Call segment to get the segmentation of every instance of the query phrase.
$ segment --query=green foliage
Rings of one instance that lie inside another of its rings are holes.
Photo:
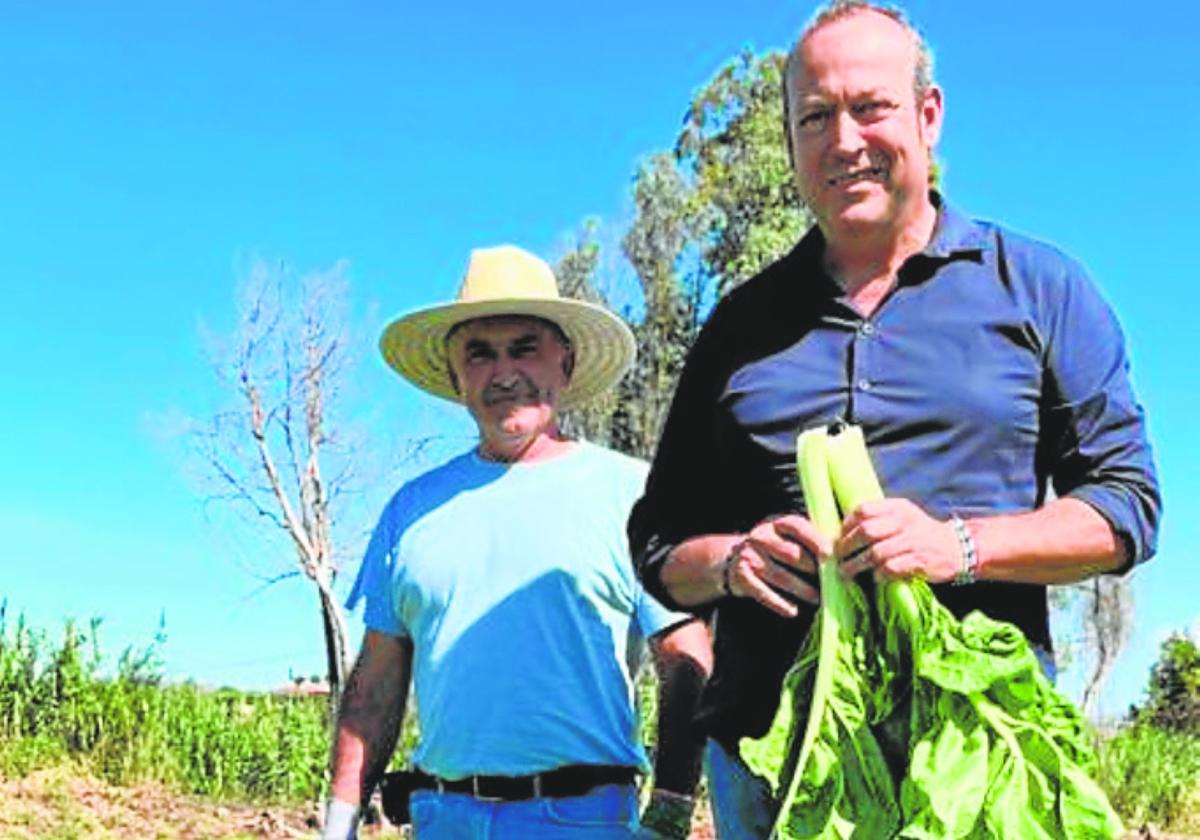
[[[594,284],[600,255],[600,247],[596,240],[597,220],[589,219],[583,225],[570,249],[562,256],[554,267],[561,293],[566,297],[593,303],[606,304],[604,296]],[[618,407],[618,394],[611,389],[584,404],[564,411],[560,419],[563,431],[569,435],[582,438],[601,445],[614,446],[613,438],[615,434],[613,416]]]
[[[1176,634],[1167,639],[1162,646],[1159,658],[1153,667],[1148,688],[1148,700],[1143,707],[1135,711],[1136,720],[1164,729],[1200,735],[1200,649],[1194,641],[1182,634]]]
[[[118,660],[115,676],[103,676],[96,619],[83,634],[68,620],[60,644],[54,648],[43,633],[30,629],[21,616],[11,631],[0,608],[0,774],[13,777],[69,759],[81,761],[100,778],[118,785],[154,779],[190,793],[261,800],[310,800],[319,797],[325,784],[329,750],[327,708],[323,698],[203,690],[193,685],[162,686],[159,653],[163,636],[144,650],[127,649]]]
[[[619,386],[612,444],[618,449],[642,457],[651,457],[685,357],[698,329],[701,287],[691,286],[677,271],[689,238],[687,213],[688,188],[669,154],[652,155],[641,165],[634,187],[635,216],[622,241],[623,252],[639,278],[644,306],[643,318],[633,326],[638,352],[635,367]]]
[[[1122,832],[1121,822],[1092,776],[1097,766],[1081,715],[1048,683],[1028,642],[1015,627],[973,612],[960,622],[939,603],[923,579],[894,581],[874,587],[873,607],[856,583],[839,578],[835,558],[821,558],[823,604],[797,663],[785,681],[782,713],[765,740],[776,752],[763,757],[761,744],[743,739],[743,755],[749,750],[775,786],[781,801],[776,836],[794,838],[896,837],[1031,838],[1116,837]],[[801,481],[812,520],[827,534],[839,530],[833,493],[844,512],[882,496],[858,428],[850,427],[835,437],[807,431],[798,440]],[[804,738],[796,759],[791,758],[801,731]]]
[[[632,324],[639,351],[635,366],[614,393],[566,413],[564,429],[642,458],[651,456],[683,363],[704,315],[717,297],[782,256],[797,243],[810,220],[796,192],[784,139],[781,91],[782,54],[771,53],[758,57],[746,52],[722,68],[692,99],[673,152],[649,154],[640,165],[633,186],[634,217],[621,240],[622,250],[637,279],[643,303],[641,317]],[[593,278],[600,260],[591,221],[575,246],[555,267],[566,295],[606,303]]]
[[[717,281],[720,294],[747,279],[793,247],[811,220],[795,186],[784,130],[782,80],[785,55],[779,51],[756,56],[747,50],[724,66],[693,99],[675,148],[676,157],[690,175],[693,188],[688,215],[700,244],[705,273]]]
[[[1146,703],[1132,709],[1130,724],[1102,743],[1099,749],[1103,783],[1114,805],[1131,824],[1149,823],[1180,831],[1200,832],[1200,652],[1195,641],[1182,634],[1174,634],[1164,642],[1148,682]]]
[[[65,745],[57,738],[47,735],[38,735],[12,739],[0,738],[0,777],[13,778],[23,778],[36,769],[57,765],[67,761],[68,755]]]
[[[652,752],[657,740],[658,700],[659,681],[653,667],[642,667],[635,676],[635,707],[637,712],[639,739],[648,752]]]
[[[563,414],[564,431],[642,458],[651,456],[677,377],[698,326],[699,292],[687,288],[676,269],[688,236],[683,215],[687,191],[670,155],[653,155],[641,168],[635,186],[636,215],[622,241],[622,249],[636,273],[642,291],[643,315],[631,325],[638,349],[634,364],[617,388]],[[591,302],[607,303],[595,282],[601,250],[596,240],[596,222],[588,220],[570,250],[558,262],[554,268],[564,295]]]
[[[1125,729],[1100,745],[1101,781],[1114,805],[1130,825],[1154,824],[1160,827],[1180,831],[1200,831],[1200,733],[1173,731],[1140,722]]]

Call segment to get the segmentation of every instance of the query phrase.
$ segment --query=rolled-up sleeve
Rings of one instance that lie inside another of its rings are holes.
[[[1052,461],[1050,473],[1056,494],[1080,499],[1099,511],[1125,546],[1128,567],[1147,560],[1155,553],[1162,502],[1144,412],[1133,391],[1125,343],[1117,317],[1079,266],[1067,259],[1060,283],[1055,283],[1047,315],[1045,355],[1046,372],[1042,451]]]

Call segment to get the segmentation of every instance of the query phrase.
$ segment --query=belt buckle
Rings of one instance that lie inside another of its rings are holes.
[[[488,796],[481,793],[479,785],[479,775],[471,775],[471,789],[473,798],[479,801],[493,803],[506,801],[502,797]]]

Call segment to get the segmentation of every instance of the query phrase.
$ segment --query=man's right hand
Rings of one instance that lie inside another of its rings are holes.
[[[322,833],[319,840],[356,840],[357,834],[357,827],[360,815],[358,806],[336,798],[331,798],[327,804]]]
[[[819,590],[800,574],[815,575],[817,571],[817,558],[831,554],[833,549],[832,542],[807,519],[797,514],[787,514],[764,520],[754,527],[734,548],[726,560],[728,567],[724,571],[730,596],[751,598],[779,615],[790,618],[799,613],[794,599],[816,605],[819,601]]]

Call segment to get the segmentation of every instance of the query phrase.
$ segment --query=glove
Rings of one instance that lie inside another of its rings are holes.
[[[641,817],[641,826],[634,835],[636,840],[687,840],[691,831],[691,819],[694,806],[693,797],[662,790],[653,790],[650,799]]]
[[[357,834],[357,826],[360,815],[360,807],[332,797],[327,804],[324,825],[321,836],[321,840],[356,840]]]

